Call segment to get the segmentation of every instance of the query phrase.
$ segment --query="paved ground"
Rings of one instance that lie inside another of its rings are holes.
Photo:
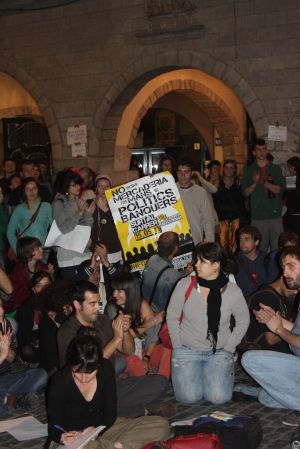
[[[267,408],[262,406],[257,401],[243,402],[230,402],[222,406],[215,407],[207,402],[202,401],[193,406],[188,406],[178,405],[176,415],[170,419],[170,422],[180,419],[185,419],[195,417],[212,412],[216,410],[222,410],[232,414],[240,415],[245,414],[252,414],[260,417],[263,428],[264,436],[259,449],[287,449],[292,436],[295,431],[294,429],[281,424],[280,420],[287,412],[285,411]],[[0,433],[0,449],[14,448],[18,449],[22,448],[38,449],[42,449],[44,444],[44,439],[38,439],[26,442],[18,442],[7,433]],[[44,404],[42,404],[39,409],[35,411],[34,416],[42,422],[46,422]],[[238,381],[242,380],[251,383],[251,382],[238,367],[236,375]],[[171,401],[175,402],[171,387],[163,399],[163,401]],[[16,412],[8,417],[24,416],[20,412]]]

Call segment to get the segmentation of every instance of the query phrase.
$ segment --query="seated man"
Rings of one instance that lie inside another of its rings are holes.
[[[291,318],[293,302],[296,295],[297,291],[289,289],[287,287],[282,276],[269,285],[264,285],[251,295],[249,299],[248,304],[250,311],[250,325],[246,335],[246,340],[255,344],[257,344],[257,349],[267,349],[281,352],[290,353],[290,351],[287,343],[278,336],[271,332],[265,324],[258,322],[255,316],[255,312],[260,309],[260,304],[271,307],[275,312],[279,312],[283,318],[290,320]]]
[[[129,330],[130,324],[129,317],[125,315],[119,315],[112,325],[107,316],[99,314],[100,297],[97,286],[88,281],[77,281],[74,286],[69,299],[72,301],[75,311],[65,323],[60,328],[58,332],[58,345],[60,366],[62,367],[65,363],[65,357],[68,346],[72,339],[81,325],[85,326],[94,327],[98,330],[100,340],[99,343],[102,346],[104,358],[110,359],[117,364],[115,367],[117,375],[126,368],[122,358],[114,357],[115,350],[118,350],[126,354],[130,354],[134,352],[134,342]]]
[[[15,358],[16,354],[12,342],[12,328],[10,322],[4,318],[4,312],[2,300],[0,300],[0,379],[0,415],[6,412],[8,407],[20,407],[31,408],[39,405],[38,397],[35,393],[44,387],[47,382],[47,373],[42,369],[27,369],[24,371],[17,373],[11,373],[10,370],[11,365]]]
[[[241,289],[245,297],[250,295],[262,285],[272,282],[276,279],[279,273],[276,262],[265,253],[259,249],[259,247],[262,237],[260,232],[255,226],[245,226],[238,231],[238,238],[240,250],[235,257],[238,268],[238,272],[235,276],[236,282]]]
[[[104,358],[113,360],[115,351],[117,350],[126,354],[133,354],[135,349],[133,338],[129,332],[130,324],[130,317],[127,315],[119,314],[117,318],[112,322],[107,316],[99,313],[99,307],[100,297],[97,286],[87,281],[77,281],[74,286],[69,298],[73,303],[75,311],[62,325],[58,331],[58,346],[60,366],[64,366],[66,362],[66,355],[68,346],[77,333],[81,326],[85,326],[97,329],[98,342],[102,349]],[[152,375],[141,378],[131,378],[117,381],[118,407],[119,416],[131,417],[145,415],[145,405],[149,404],[159,398],[168,386],[168,382],[163,376],[157,375]]]
[[[256,396],[263,405],[276,408],[285,408],[300,411],[300,396],[299,383],[300,361],[300,311],[298,313],[295,324],[281,317],[280,312],[276,312],[270,307],[261,304],[261,309],[255,313],[259,321],[267,326],[269,330],[279,337],[288,344],[293,355],[268,351],[247,351],[242,358],[242,364],[247,373],[259,384],[261,388],[249,387],[240,385],[234,390]],[[298,297],[300,288],[300,246],[285,248],[281,254],[280,261],[283,271],[284,280],[289,288],[298,290]],[[300,424],[299,415],[298,416],[297,426]],[[287,417],[285,423],[289,422]]]
[[[142,279],[142,296],[148,301],[155,312],[166,310],[170,297],[175,286],[179,279],[186,276],[186,272],[180,272],[173,267],[172,260],[178,252],[179,248],[179,238],[177,233],[169,231],[161,234],[157,242],[158,253],[150,257],[143,272]]]

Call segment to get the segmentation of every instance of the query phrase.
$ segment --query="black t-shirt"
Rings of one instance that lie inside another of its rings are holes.
[[[39,338],[40,360],[40,366],[48,372],[48,373],[56,369],[58,369],[59,365],[58,351],[57,342],[57,336],[58,328],[54,321],[47,315],[42,317],[39,327]]]
[[[251,296],[248,303],[250,311],[250,325],[247,334],[247,339],[252,342],[258,339],[258,337],[265,333],[270,331],[267,326],[257,321],[253,313],[253,310],[259,310],[259,303],[269,306],[277,312],[278,310],[285,319],[290,319],[291,315],[291,304],[288,303],[284,297],[280,295],[270,286],[263,286]],[[290,352],[287,342],[281,341],[274,345],[269,345],[263,335],[257,343],[264,349],[272,350],[281,352],[290,353]]]
[[[97,389],[91,401],[86,401],[74,381],[70,366],[66,366],[55,374],[51,380],[47,394],[48,435],[49,440],[59,443],[62,432],[54,427],[55,424],[68,431],[81,431],[90,426],[96,426],[103,425],[108,427],[112,426],[116,419],[117,413],[117,404],[115,374],[112,364],[108,360],[103,359],[97,373]]]
[[[108,253],[113,253],[117,252],[121,250],[121,246],[112,214],[110,210],[104,211],[98,207],[96,207],[93,217],[94,219],[92,228],[91,233],[91,240],[92,242],[91,249],[93,252],[95,245],[100,243],[105,245],[107,249]]]

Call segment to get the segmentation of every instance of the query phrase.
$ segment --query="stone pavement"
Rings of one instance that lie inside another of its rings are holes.
[[[287,414],[287,411],[267,408],[260,405],[257,401],[253,400],[254,401],[236,402],[232,401],[221,406],[216,406],[204,401],[202,401],[192,406],[185,406],[178,403],[177,412],[170,420],[170,422],[177,420],[192,418],[218,410],[225,411],[229,413],[237,415],[248,414],[259,416],[263,427],[263,441],[258,449],[288,449],[290,440],[295,432],[295,428],[288,427],[281,424],[281,418]],[[44,444],[45,439],[40,439],[24,442],[18,442],[7,433],[0,433],[0,449],[19,449],[23,448],[38,449],[42,449]],[[46,422],[45,411],[43,400],[40,408],[32,414],[42,422]],[[237,381],[251,382],[241,370],[237,367],[236,378]],[[175,402],[171,387],[162,400]],[[8,417],[10,418],[23,416],[20,411],[17,411]]]

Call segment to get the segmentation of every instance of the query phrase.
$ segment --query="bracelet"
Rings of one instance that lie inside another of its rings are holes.
[[[146,359],[150,361],[150,356],[146,354],[146,355],[143,356],[143,359]]]

